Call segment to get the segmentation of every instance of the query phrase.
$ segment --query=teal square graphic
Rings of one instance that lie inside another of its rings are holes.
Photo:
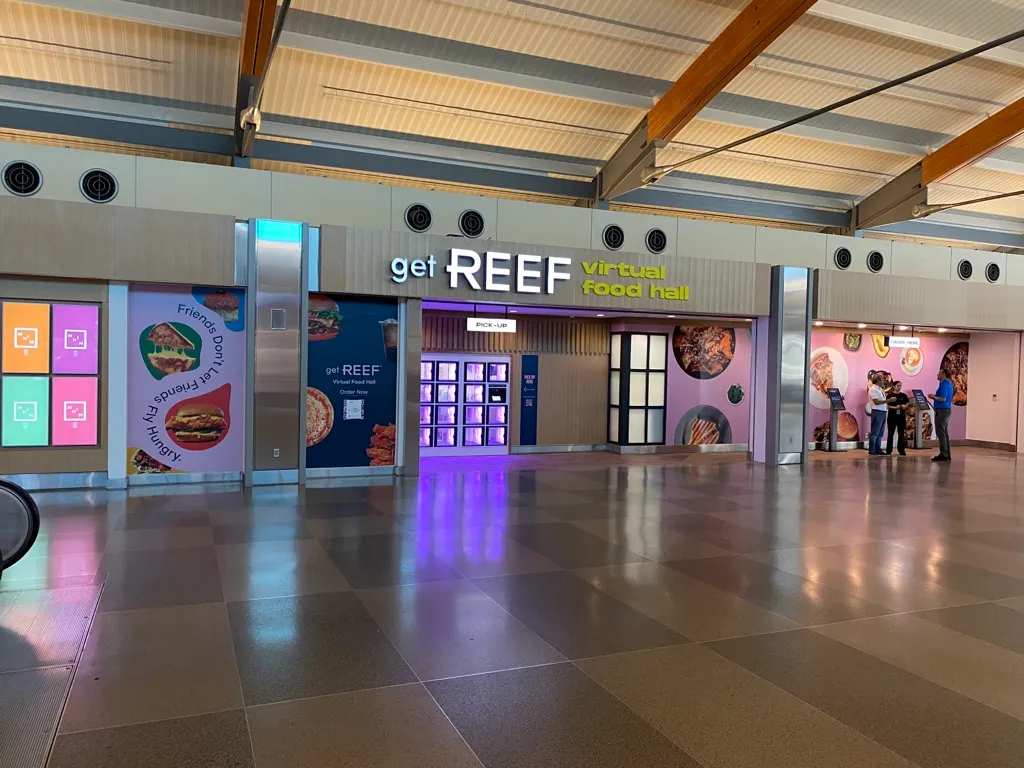
[[[0,414],[0,445],[5,447],[47,446],[49,442],[49,381],[48,377],[4,376],[2,380],[2,414]]]

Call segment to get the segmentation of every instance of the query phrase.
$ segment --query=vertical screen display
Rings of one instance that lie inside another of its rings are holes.
[[[50,373],[50,305],[43,303],[25,303],[4,301],[2,305],[3,321],[2,373],[43,374]]]
[[[47,446],[49,442],[49,381],[48,377],[22,376],[2,376],[2,427],[0,427],[0,446],[11,447]]]
[[[52,446],[96,445],[98,441],[98,421],[97,414],[98,386],[96,377],[54,377],[52,381]]]
[[[98,337],[99,325],[99,307],[94,305],[54,304],[52,319],[53,330],[52,339],[52,374],[77,374],[96,375],[99,371],[99,341]]]

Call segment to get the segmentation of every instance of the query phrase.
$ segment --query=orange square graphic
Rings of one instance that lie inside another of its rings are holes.
[[[48,373],[50,362],[50,305],[41,303],[2,302],[2,315],[3,343],[0,364],[3,373]]]

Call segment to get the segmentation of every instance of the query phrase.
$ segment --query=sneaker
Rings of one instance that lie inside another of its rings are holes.
[[[901,456],[905,456],[908,454],[904,451],[899,451],[899,455]]]
[[[933,463],[934,462],[941,462],[946,460],[944,456],[939,455],[932,458]]]

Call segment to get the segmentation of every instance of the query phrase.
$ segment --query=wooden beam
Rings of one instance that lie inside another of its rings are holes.
[[[755,58],[815,4],[816,0],[752,0],[748,6],[719,34],[648,113],[647,130],[648,141],[669,141],[688,123]]]
[[[242,23],[242,30],[240,42],[239,71],[240,77],[260,77],[265,69],[271,41],[277,5],[277,0],[246,0]]]
[[[941,181],[956,172],[975,163],[996,151],[1001,147],[1024,134],[1024,98],[1021,98],[944,145],[921,161],[922,173],[922,182],[924,186]]]

